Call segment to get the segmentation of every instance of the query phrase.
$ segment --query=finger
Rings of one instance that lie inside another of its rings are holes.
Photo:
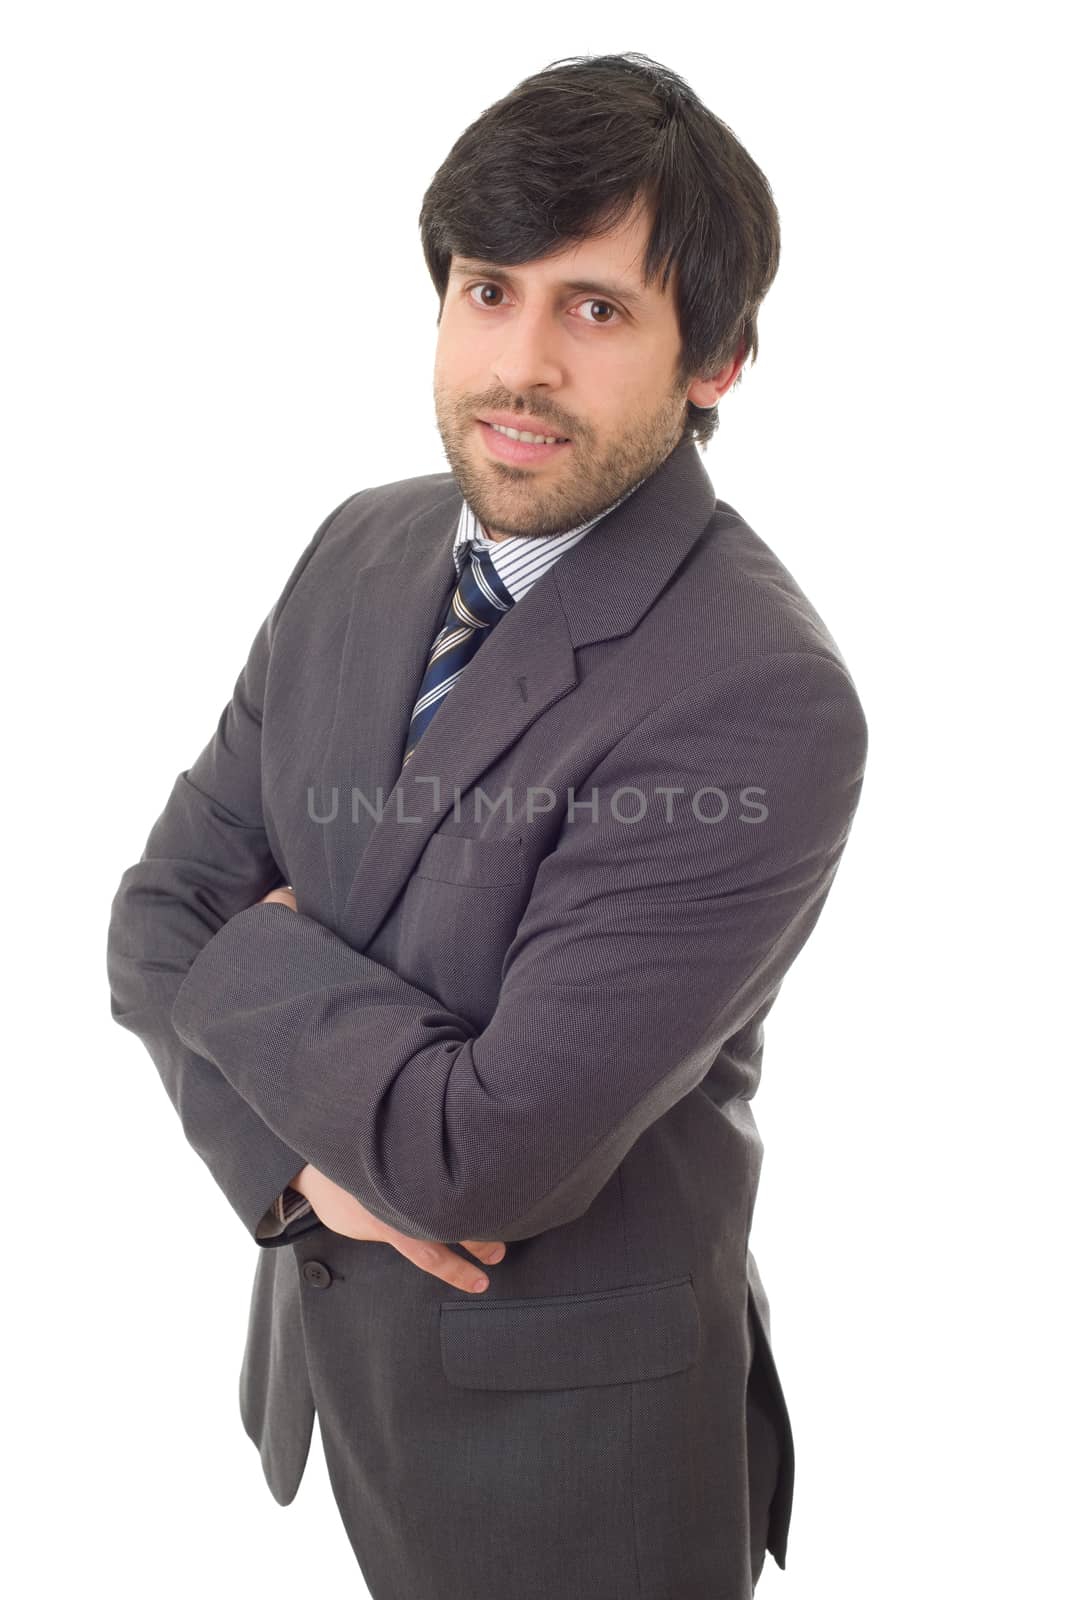
[[[497,1264],[503,1257],[505,1253],[505,1246],[503,1242],[490,1242],[465,1240],[461,1242],[466,1249],[480,1260],[489,1265]]]
[[[478,1293],[488,1286],[488,1281],[478,1269],[442,1245],[418,1240],[408,1239],[394,1242],[394,1248],[421,1269],[466,1292]]]

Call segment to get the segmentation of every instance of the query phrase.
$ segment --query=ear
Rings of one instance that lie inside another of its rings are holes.
[[[739,344],[731,361],[716,372],[706,377],[694,379],[687,392],[687,399],[697,406],[703,408],[712,408],[734,383],[744,363],[743,344]]]

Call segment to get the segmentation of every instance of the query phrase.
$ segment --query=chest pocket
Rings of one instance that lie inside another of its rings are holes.
[[[478,839],[458,834],[431,834],[405,887],[389,937],[382,958],[406,978],[481,1029],[489,1022],[497,1001],[504,955],[525,912],[535,868],[520,838]]]
[[[457,834],[435,833],[430,838],[413,872],[412,877],[473,888],[518,885],[525,883],[527,867],[522,839],[483,840]]]

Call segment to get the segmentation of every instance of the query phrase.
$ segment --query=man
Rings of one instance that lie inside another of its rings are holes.
[[[108,964],[115,1019],[143,1039],[196,1148],[260,1249],[240,1387],[241,1414],[280,1504],[296,1495],[317,1410],[332,1489],[374,1600],[616,1600],[751,1595],[768,1547],[783,1568],[793,1489],[793,1432],[769,1344],[769,1304],[747,1243],[763,1151],[752,1113],[768,1010],[823,907],[851,826],[864,770],[867,726],[854,686],[828,629],[774,553],[714,491],[699,459],[725,394],[756,347],[755,312],[777,268],[777,217],[765,179],[732,135],[672,73],[634,55],[581,59],[531,77],[464,132],[424,198],[422,240],[440,301],[434,385],[437,421],[451,471],[360,489],[322,522],[261,627],[213,738],[177,783],[139,861],[123,875],[112,908]]]

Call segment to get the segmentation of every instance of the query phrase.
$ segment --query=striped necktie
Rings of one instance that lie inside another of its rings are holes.
[[[472,543],[442,627],[433,643],[411,717],[403,765],[407,762],[438,708],[492,628],[515,603],[492,563],[489,552]]]

